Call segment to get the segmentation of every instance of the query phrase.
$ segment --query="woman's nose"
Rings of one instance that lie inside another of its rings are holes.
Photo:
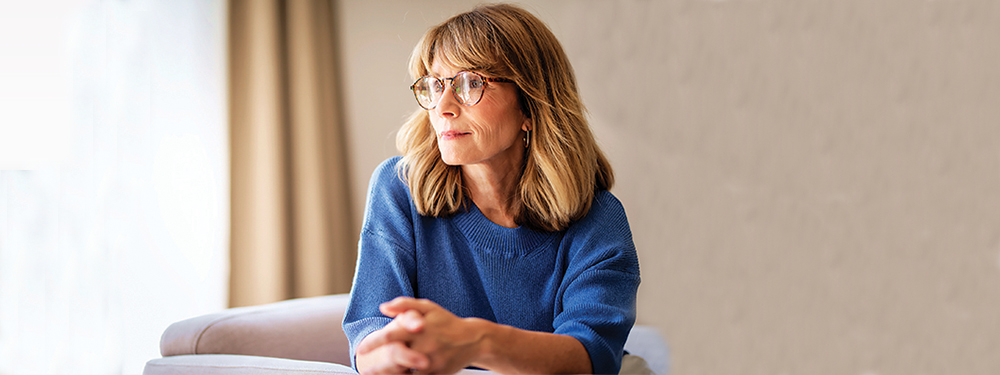
[[[456,117],[460,114],[462,105],[458,101],[450,84],[448,85],[441,97],[435,109],[442,117]]]

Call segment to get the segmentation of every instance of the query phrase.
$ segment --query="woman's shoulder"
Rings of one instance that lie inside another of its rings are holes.
[[[402,157],[397,155],[388,158],[382,161],[376,168],[373,173],[373,178],[376,177],[383,178],[391,175],[394,176],[398,176],[398,170],[399,166],[402,161]]]
[[[625,209],[621,202],[609,190],[598,190],[595,194],[589,211],[582,219],[572,225],[571,228],[575,227],[579,225],[586,227],[595,225],[599,227],[605,227],[616,223],[623,224],[627,227],[627,219]]]
[[[568,240],[570,255],[576,264],[581,265],[583,270],[593,265],[602,264],[625,272],[638,274],[638,261],[630,229],[623,205],[613,194],[606,190],[602,190],[595,193],[590,210],[582,219],[572,224],[564,237],[564,242]]]
[[[385,160],[378,165],[373,172],[369,183],[368,192],[368,207],[379,206],[383,206],[389,204],[402,208],[410,206],[409,190],[400,173],[398,167],[401,160],[401,156],[395,156]]]
[[[373,190],[379,187],[397,189],[402,188],[405,190],[405,183],[399,169],[402,158],[401,156],[393,156],[381,162],[375,169],[372,174],[370,182],[369,190]]]
[[[624,206],[612,193],[606,190],[596,191],[589,212],[581,219],[571,224],[566,233],[567,236],[575,237],[618,238],[631,240],[631,234]]]

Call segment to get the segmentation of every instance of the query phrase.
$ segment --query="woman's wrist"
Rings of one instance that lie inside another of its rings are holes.
[[[480,319],[479,326],[472,327],[483,331],[479,345],[477,359],[470,364],[473,366],[501,373],[588,373],[592,371],[589,354],[578,339],[565,335],[524,330]]]
[[[488,320],[477,318],[467,318],[472,325],[473,332],[477,332],[481,335],[478,339],[476,356],[471,365],[481,368],[489,369],[490,365],[498,356],[497,348],[499,347],[505,333],[510,327],[495,323]]]

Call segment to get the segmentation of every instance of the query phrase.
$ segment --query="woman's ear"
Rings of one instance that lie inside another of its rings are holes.
[[[531,118],[526,117],[522,124],[521,130],[525,131],[529,131],[533,130],[533,122]]]

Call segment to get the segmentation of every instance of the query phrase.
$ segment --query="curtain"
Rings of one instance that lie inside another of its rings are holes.
[[[0,102],[0,141],[19,144],[17,164],[0,162],[0,168],[26,169],[0,171],[0,374],[140,374],[146,361],[159,356],[158,341],[165,327],[176,321],[225,309],[227,301],[229,182],[226,109],[226,4],[223,0],[139,1],[0,2]]]
[[[336,45],[334,7],[331,1],[295,1],[262,0],[258,1],[230,1],[229,8],[231,184],[231,251],[230,306],[241,306],[261,304],[285,299],[348,292],[352,281],[355,258],[348,191],[348,175],[340,106],[336,85]]]

